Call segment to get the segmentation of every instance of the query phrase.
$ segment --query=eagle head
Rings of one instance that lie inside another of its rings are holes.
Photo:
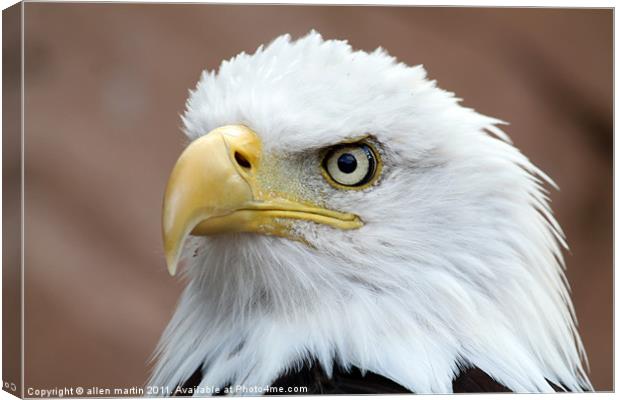
[[[204,72],[186,104],[183,129],[191,141],[172,170],[164,198],[163,232],[166,261],[173,275],[179,266],[189,281],[176,312],[162,338],[151,384],[177,386],[200,368],[202,375],[201,385],[269,385],[280,375],[312,360],[330,374],[335,365],[380,374],[418,393],[451,392],[453,379],[461,369],[474,366],[514,391],[551,391],[550,382],[572,391],[591,387],[582,365],[583,353],[564,276],[561,249],[565,244],[561,230],[552,215],[544,184],[554,184],[512,145],[497,125],[502,122],[459,105],[459,100],[427,78],[423,66],[411,67],[398,62],[381,48],[371,52],[353,51],[346,41],[325,40],[315,31],[297,41],[285,34],[250,55],[242,53],[222,64],[217,72]]]

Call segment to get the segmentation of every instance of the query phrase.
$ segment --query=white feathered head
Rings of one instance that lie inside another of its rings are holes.
[[[223,63],[217,72],[203,72],[195,91],[191,92],[183,118],[186,134],[192,141],[173,170],[164,203],[164,236],[169,267],[183,266],[190,282],[159,346],[159,358],[151,385],[177,385],[202,364],[204,385],[268,384],[283,372],[310,358],[317,360],[328,372],[335,363],[381,374],[418,393],[451,392],[451,381],[460,368],[473,364],[510,389],[518,391],[551,391],[548,380],[571,390],[591,388],[580,361],[583,354],[562,269],[563,235],[550,210],[543,182],[552,182],[520,153],[496,126],[500,121],[461,106],[458,99],[427,79],[424,68],[404,65],[380,49],[370,53],[355,51],[344,41],[324,40],[315,32],[293,42],[287,34],[251,55],[243,53]]]

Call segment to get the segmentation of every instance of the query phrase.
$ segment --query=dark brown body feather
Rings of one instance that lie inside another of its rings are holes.
[[[353,367],[348,371],[338,366],[335,367],[331,377],[328,377],[324,370],[316,363],[304,365],[300,370],[282,375],[271,384],[272,390],[267,394],[274,395],[282,394],[291,395],[309,394],[313,395],[322,394],[394,394],[411,392],[397,383],[383,376],[369,372],[362,374],[358,368]],[[508,388],[497,382],[486,373],[477,367],[471,367],[461,371],[452,383],[454,393],[511,392]],[[199,385],[202,379],[201,366],[194,373],[181,387],[183,392]],[[549,382],[555,391],[564,391],[561,387]],[[308,389],[302,391],[294,389],[302,387]]]

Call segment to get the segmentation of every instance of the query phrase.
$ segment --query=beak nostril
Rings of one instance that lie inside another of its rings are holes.
[[[251,164],[247,159],[246,157],[245,157],[240,153],[236,151],[234,154],[234,157],[237,163],[243,168],[247,169],[251,169]]]

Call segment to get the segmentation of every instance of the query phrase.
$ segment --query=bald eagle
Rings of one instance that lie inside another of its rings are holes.
[[[170,274],[182,269],[188,284],[155,352],[156,363],[148,386],[161,388],[161,394],[356,393],[486,391],[546,392],[592,390],[564,271],[562,248],[567,246],[559,224],[554,220],[544,184],[555,184],[514,147],[497,125],[503,122],[459,105],[459,100],[428,79],[422,66],[411,67],[397,61],[380,48],[372,52],[354,51],[346,41],[325,40],[315,31],[296,41],[285,34],[252,54],[242,53],[222,64],[217,72],[203,72],[195,90],[191,91],[182,120],[190,143],[173,167],[164,196],[163,233],[165,255]]]

